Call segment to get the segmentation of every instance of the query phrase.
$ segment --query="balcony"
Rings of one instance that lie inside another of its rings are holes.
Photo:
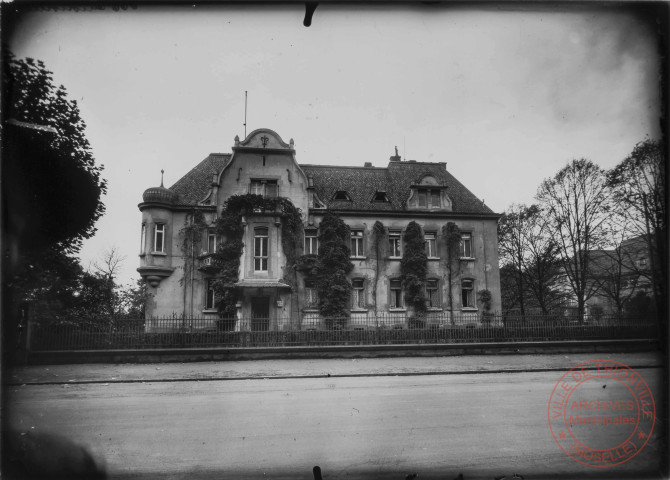
[[[215,262],[211,254],[207,254],[198,258],[198,270],[207,273],[211,273],[216,271],[217,269]]]

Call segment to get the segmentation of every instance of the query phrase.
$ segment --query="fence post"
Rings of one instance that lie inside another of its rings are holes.
[[[32,329],[32,325],[31,318],[28,311],[28,304],[23,303],[20,309],[20,325],[24,326],[24,330],[23,355],[22,361],[24,365],[28,365],[31,352]]]

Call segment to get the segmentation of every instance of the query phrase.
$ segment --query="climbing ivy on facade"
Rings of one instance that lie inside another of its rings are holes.
[[[238,292],[234,285],[239,279],[240,260],[244,248],[243,237],[244,233],[243,216],[274,214],[281,219],[282,231],[282,247],[287,260],[284,279],[292,287],[296,287],[295,268],[298,248],[302,238],[302,213],[291,201],[284,197],[268,198],[253,194],[231,196],[225,202],[216,224],[216,232],[223,240],[216,253],[212,255],[213,263],[216,270],[216,279],[213,284],[216,299],[215,304],[221,317],[230,317],[236,315],[236,306],[238,299]]]

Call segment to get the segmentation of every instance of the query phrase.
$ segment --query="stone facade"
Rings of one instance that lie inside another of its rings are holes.
[[[488,290],[491,294],[490,311],[501,310],[497,244],[497,221],[499,217],[449,173],[445,163],[403,161],[396,155],[391,157],[387,167],[349,167],[300,164],[296,162],[293,139],[287,144],[271,129],[258,129],[241,141],[236,136],[232,154],[211,154],[170,188],[156,187],[146,190],[139,208],[142,214],[140,266],[138,270],[148,284],[152,297],[147,308],[147,319],[159,317],[210,318],[213,324],[218,317],[209,283],[216,273],[210,266],[210,255],[222,239],[214,237],[215,222],[225,202],[230,196],[251,193],[288,198],[303,214],[305,241],[299,254],[316,253],[319,222],[327,211],[336,212],[352,230],[352,261],[355,267],[350,276],[354,289],[350,325],[364,327],[379,317],[401,327],[410,314],[398,292],[402,251],[402,235],[408,223],[414,220],[421,225],[426,239],[428,257],[429,322],[432,315],[437,323],[467,319],[468,323],[479,323],[483,311],[478,292]],[[244,220],[244,250],[240,260],[236,330],[279,330],[321,327],[313,289],[300,273],[293,289],[284,280],[287,266],[281,240],[282,226],[276,215],[269,212],[246,216]],[[206,226],[202,230],[201,249],[197,252],[183,251],[182,227],[195,209],[203,213]],[[462,242],[450,275],[447,263],[447,247],[442,231],[447,222],[454,222],[462,231]],[[377,220],[386,228],[386,238],[380,249],[378,265],[370,231]]]

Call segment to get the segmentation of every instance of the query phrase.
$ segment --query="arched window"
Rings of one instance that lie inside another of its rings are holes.
[[[268,259],[269,255],[268,250],[268,227],[258,227],[254,229],[254,271],[267,272],[268,270]]]

